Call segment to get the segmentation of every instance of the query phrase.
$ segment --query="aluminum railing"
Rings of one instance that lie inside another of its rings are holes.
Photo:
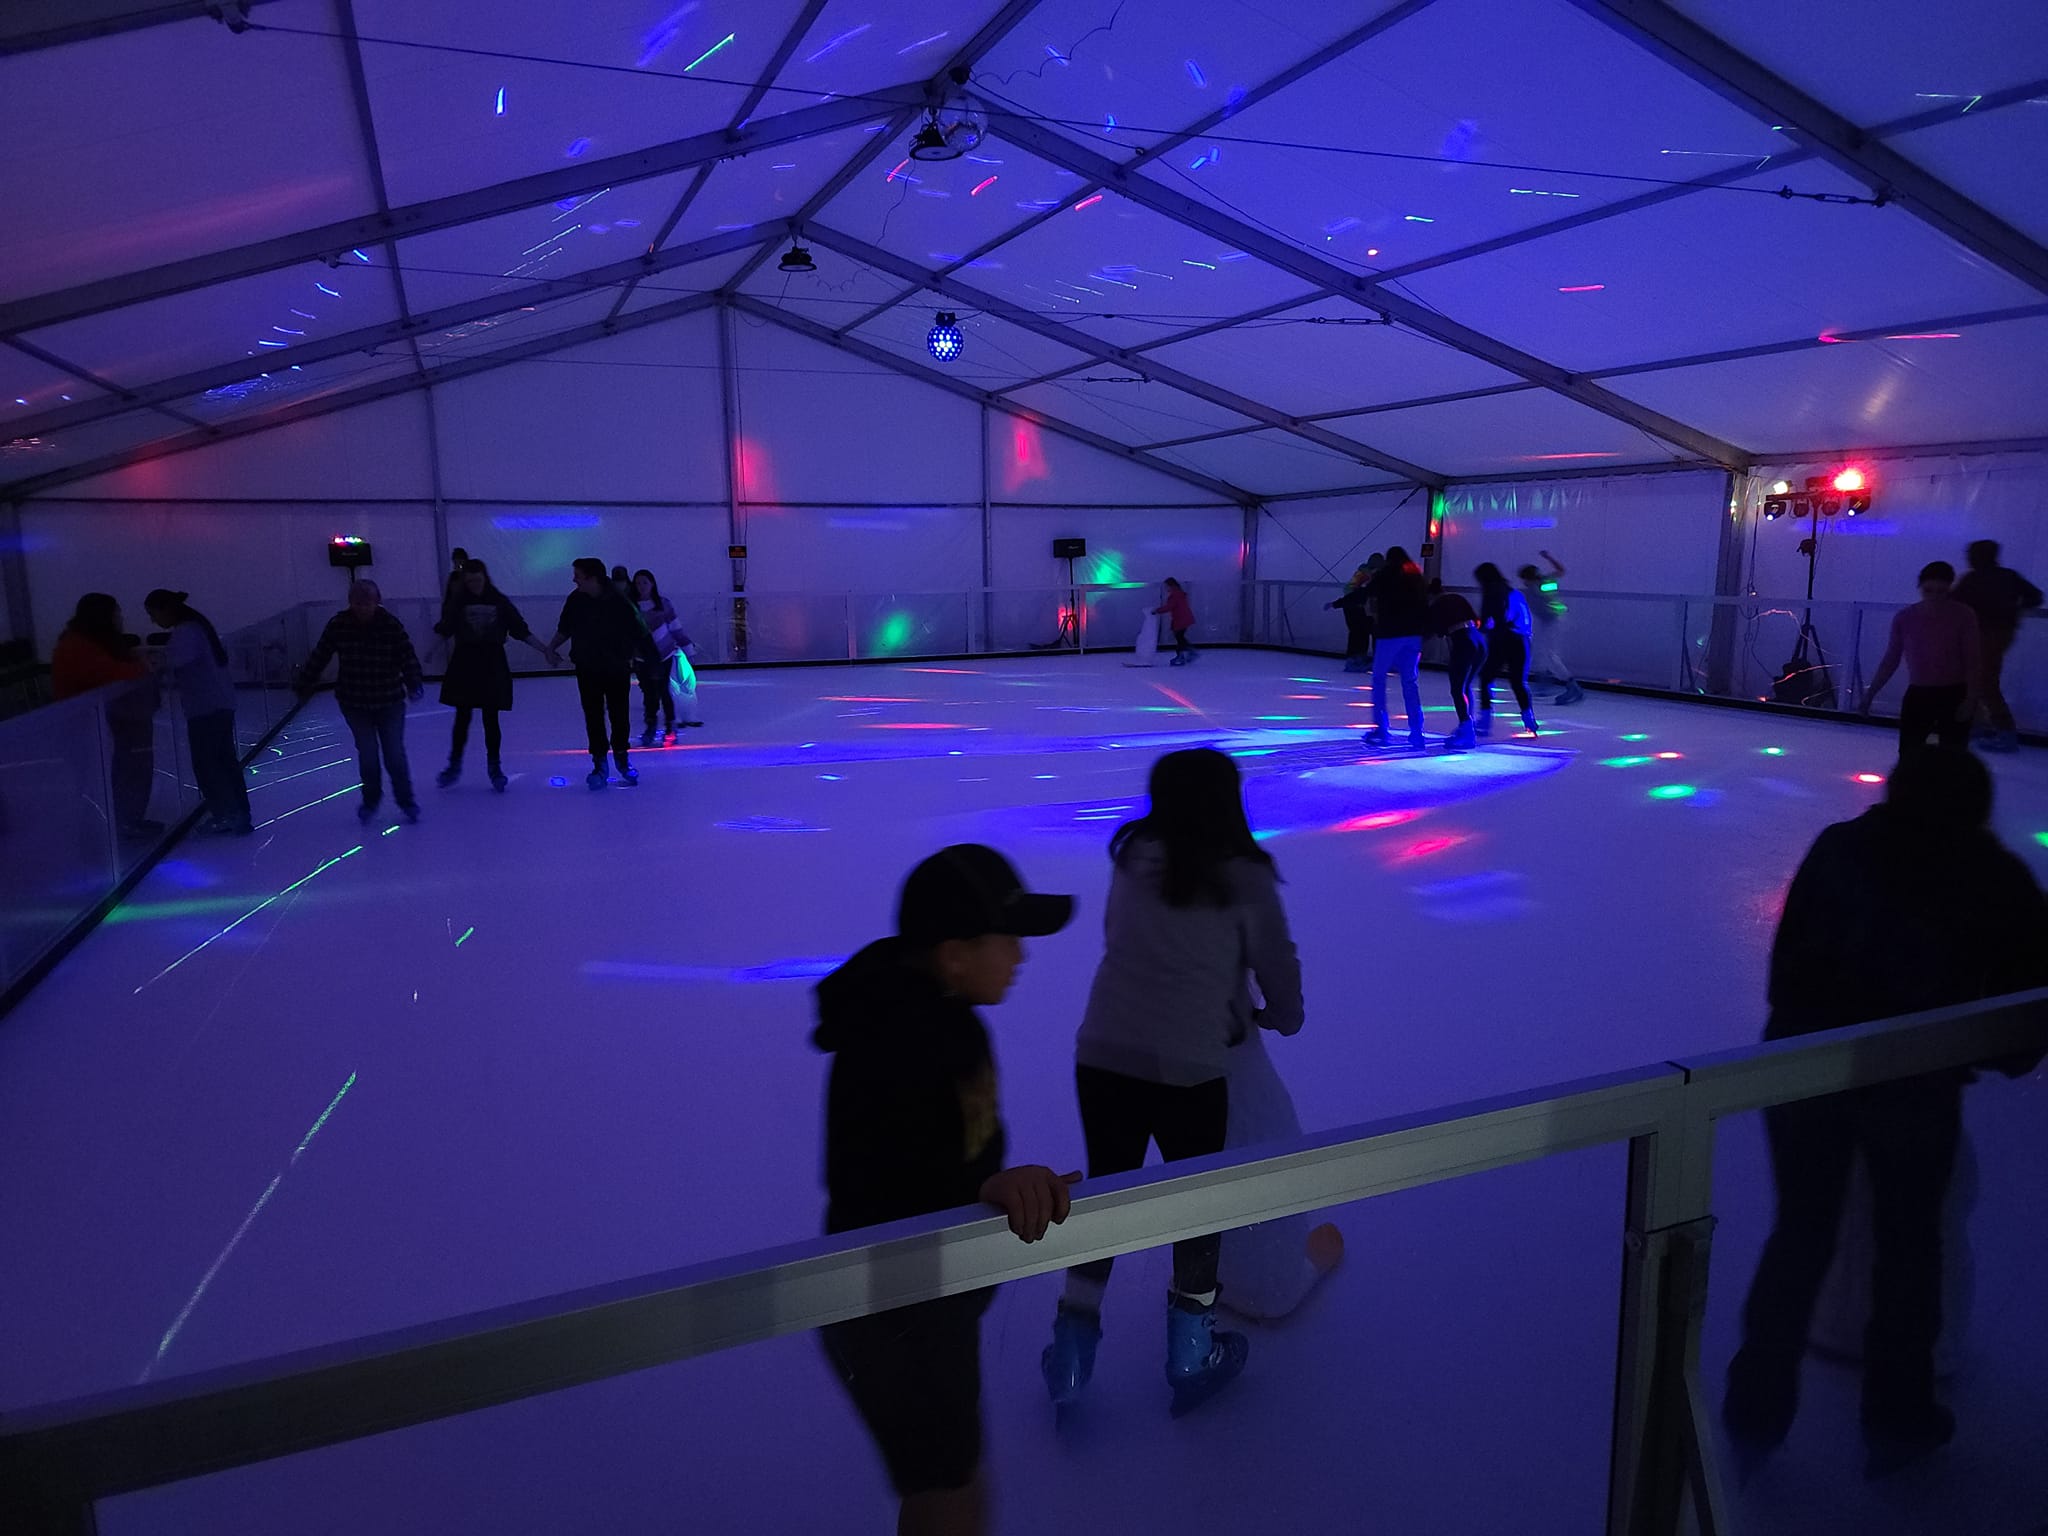
[[[1698,1368],[1713,1219],[1711,1180],[1716,1122],[1725,1115],[2048,1049],[2048,988],[2038,991],[1406,1116],[1084,1185],[1067,1222],[1032,1247],[984,1211],[959,1211],[621,1282],[23,1413],[0,1420],[0,1510],[27,1536],[79,1536],[93,1530],[95,1500],[379,1433],[1169,1242],[1610,1143],[1629,1145],[1607,1529],[1611,1536],[1669,1536],[1690,1527],[1712,1536],[1731,1530]]]

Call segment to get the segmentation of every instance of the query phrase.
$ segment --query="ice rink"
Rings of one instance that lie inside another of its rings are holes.
[[[1603,693],[1465,755],[1361,752],[1369,696],[1333,662],[1261,652],[1209,652],[1193,668],[1137,670],[1105,657],[718,672],[703,678],[705,728],[637,757],[642,786],[590,793],[570,682],[523,680],[505,730],[509,792],[492,794],[475,739],[463,781],[438,790],[450,714],[428,696],[407,723],[424,820],[357,823],[350,742],[328,698],[309,706],[267,750],[253,779],[254,838],[184,841],[0,1030],[0,1412],[810,1237],[818,1231],[821,1058],[809,1045],[811,982],[889,924],[901,874],[944,842],[994,843],[1037,888],[1077,894],[1073,927],[1034,944],[1012,1000],[991,1013],[1013,1158],[1080,1166],[1070,1047],[1098,950],[1109,833],[1141,808],[1147,767],[1165,749],[1211,743],[1239,757],[1254,825],[1278,861],[1307,979],[1308,1027],[1272,1051],[1312,1131],[1754,1041],[1763,1025],[1763,968],[1782,889],[1817,831],[1874,803],[1893,754],[1889,731]],[[1617,1146],[1341,1209],[1350,1258],[1292,1321],[1256,1330],[1245,1380],[1197,1417],[1169,1423],[1159,1373],[1164,1254],[1120,1263],[1094,1395],[1082,1423],[1056,1439],[1035,1370],[1057,1283],[1049,1276],[1005,1290],[987,1319],[986,1408],[1004,1531],[1595,1531],[1604,1505],[1624,1156]],[[791,1338],[103,1505],[107,1532],[799,1531],[887,1529],[886,1481],[809,1338]],[[2038,1302],[2048,1191],[2048,1090],[2038,1078],[1974,1090],[1976,1292],[1952,1392],[1963,1432],[1947,1459],[1874,1493],[1856,1478],[1853,1378],[1818,1364],[1792,1444],[1742,1499],[1757,1532],[2038,1531],[2047,1520],[2048,1332]],[[1771,1202],[1755,1123],[1723,1128],[1707,1371],[1715,1398]],[[2001,833],[2048,878],[2048,761],[2035,750],[1995,759]],[[1424,674],[1432,736],[1450,728],[1442,674]]]

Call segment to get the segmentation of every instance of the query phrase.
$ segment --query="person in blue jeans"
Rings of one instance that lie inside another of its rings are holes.
[[[420,815],[403,740],[406,702],[424,698],[420,660],[402,623],[381,605],[381,590],[374,581],[363,579],[350,585],[348,608],[331,618],[300,672],[299,691],[309,692],[331,658],[339,657],[335,695],[355,742],[363,793],[358,819],[367,823],[381,805],[384,772],[388,770],[399,809],[408,821],[416,822]]]
[[[228,654],[211,622],[188,604],[187,593],[155,588],[146,596],[144,605],[152,622],[165,632],[166,665],[174,682],[186,721],[194,777],[209,814],[200,831],[244,836],[254,829],[235,731],[233,686],[228,673]]]
[[[1376,748],[1392,745],[1387,704],[1387,677],[1389,672],[1398,673],[1403,691],[1410,747],[1417,749],[1425,747],[1424,715],[1419,686],[1419,668],[1423,638],[1429,623],[1427,592],[1422,571],[1401,546],[1388,549],[1384,566],[1365,588],[1374,610],[1375,647],[1372,670],[1374,726],[1365,739]]]

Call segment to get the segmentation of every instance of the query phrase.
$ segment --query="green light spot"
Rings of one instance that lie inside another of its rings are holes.
[[[2048,847],[2048,830],[2034,833],[2035,840],[2044,847]]]
[[[887,653],[899,651],[907,647],[913,638],[914,621],[908,613],[899,611],[888,616],[881,624],[875,635],[873,647],[878,652]]]
[[[394,825],[385,829],[381,835],[386,836],[394,835],[399,830],[398,826]]]
[[[1625,768],[1643,765],[1652,762],[1652,758],[1645,756],[1622,756],[1601,760],[1600,765],[1615,768]]]
[[[464,942],[476,931],[474,926],[471,926],[460,936],[455,940],[455,947],[461,947]]]
[[[1697,794],[1696,786],[1680,784],[1658,786],[1649,791],[1649,798],[1666,801],[1687,799]]]
[[[1546,581],[1541,584],[1540,591],[1547,593],[1554,592],[1559,589],[1559,584],[1554,581]]]
[[[1786,748],[1772,746],[1761,749],[1763,755],[1775,756],[1781,756],[1785,755]]]
[[[1263,715],[1256,718],[1264,722],[1296,722],[1307,718],[1299,715]]]
[[[1629,733],[1618,738],[1624,742],[1640,742],[1649,739],[1648,733]]]

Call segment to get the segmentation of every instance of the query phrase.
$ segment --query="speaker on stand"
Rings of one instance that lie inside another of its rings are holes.
[[[1066,602],[1061,612],[1058,631],[1052,641],[1042,644],[1034,644],[1033,649],[1079,648],[1081,644],[1078,610],[1078,588],[1073,563],[1087,554],[1085,538],[1055,538],[1052,542],[1053,558],[1066,561],[1068,590]]]

